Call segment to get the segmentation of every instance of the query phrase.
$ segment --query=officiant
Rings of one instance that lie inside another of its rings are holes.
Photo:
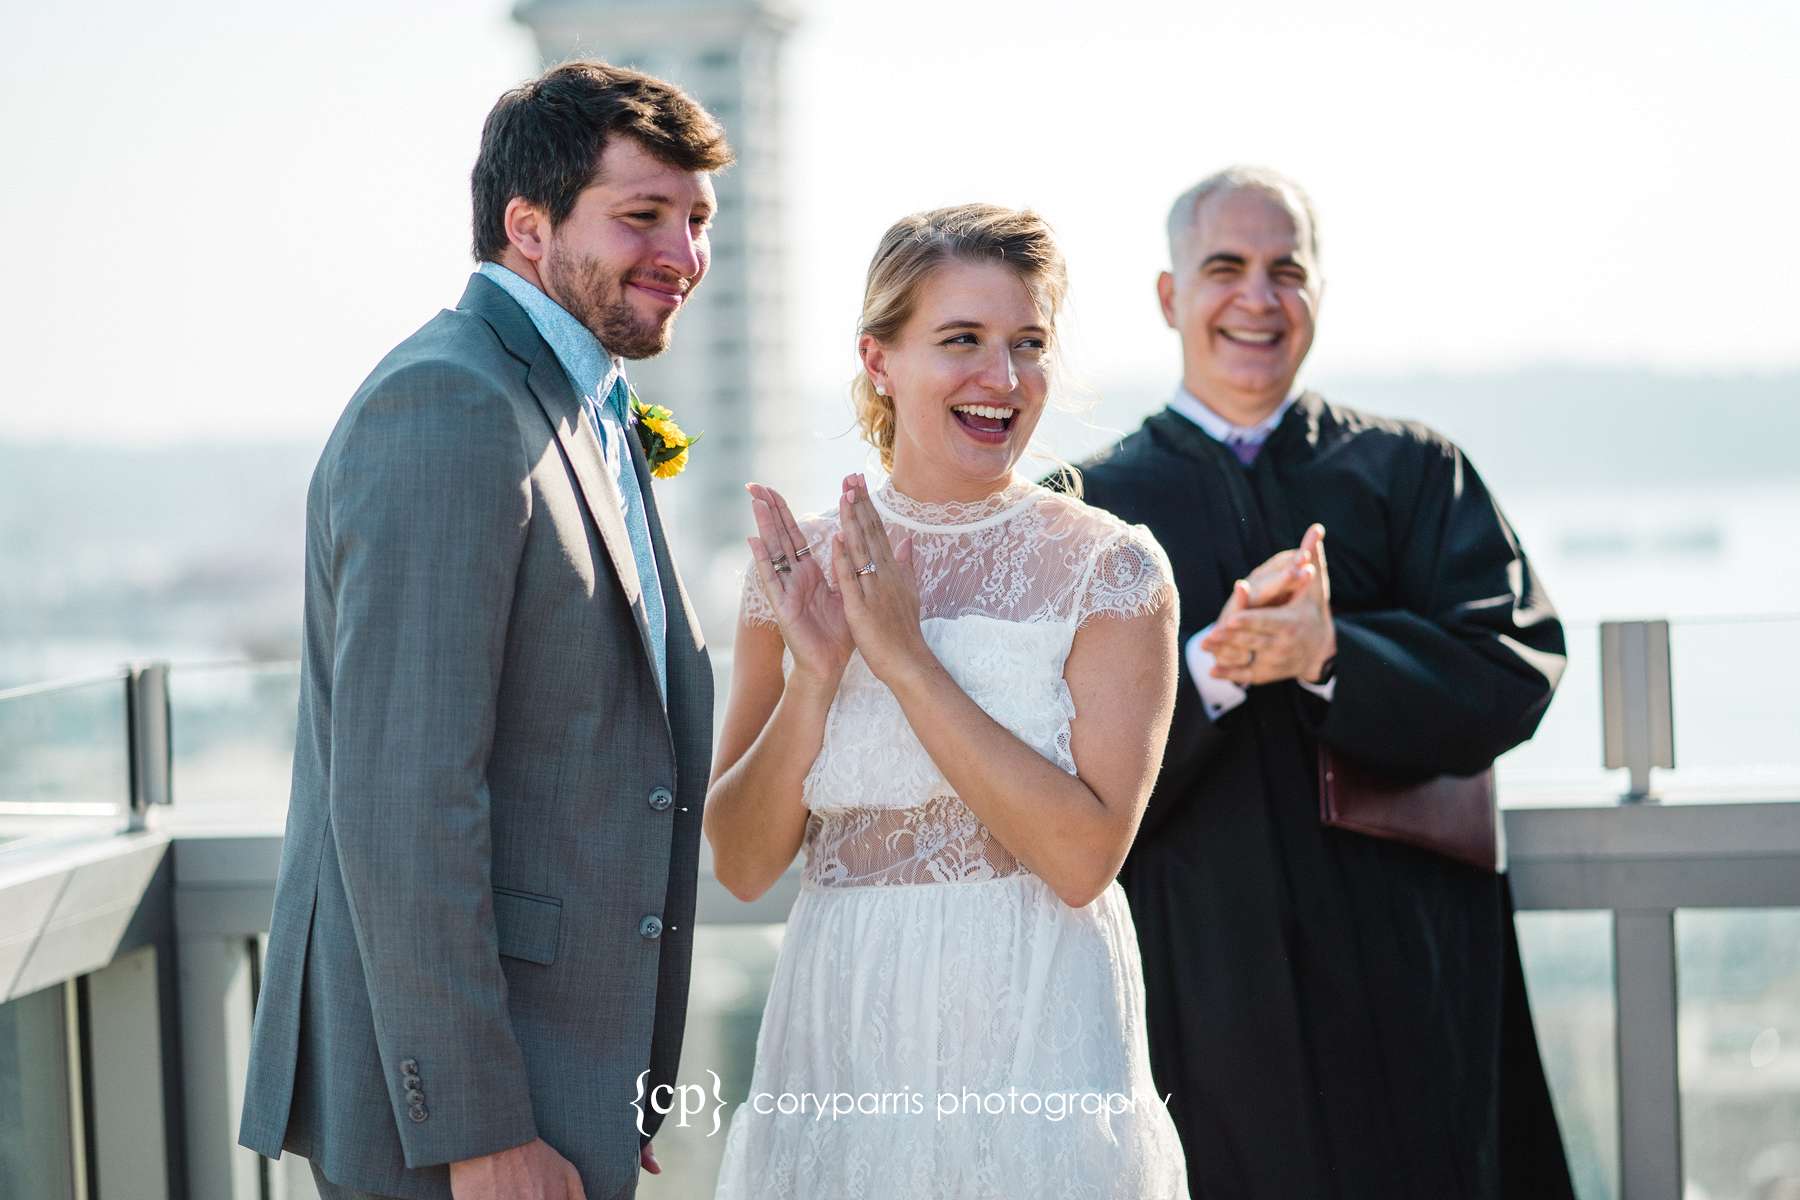
[[[1346,408],[1294,385],[1311,345],[1323,291],[1317,222],[1304,191],[1277,173],[1235,167],[1206,179],[1175,201],[1169,220],[1171,267],[1157,279],[1162,314],[1181,339],[1182,380],[1168,406],[1080,472],[1088,502],[1148,526],[1170,555],[1180,593],[1185,679],[1162,772],[1122,876],[1143,950],[1152,1067],[1184,1140],[1194,1197],[1485,1200],[1573,1196],[1529,1013],[1489,791],[1491,762],[1534,734],[1565,665],[1563,629],[1514,532],[1464,452],[1429,427]],[[1420,824],[1430,836],[1353,830],[1323,819],[1321,797],[1349,779],[1374,787],[1401,825]]]

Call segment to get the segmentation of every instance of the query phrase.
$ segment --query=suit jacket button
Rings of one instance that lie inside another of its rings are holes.
[[[649,794],[648,802],[650,807],[655,811],[665,811],[671,807],[673,802],[673,796],[669,789],[658,787]]]
[[[410,1119],[416,1123],[422,1122],[426,1120],[428,1115],[424,1104],[414,1103],[408,1108],[408,1115]]]
[[[409,1087],[406,1092],[406,1097],[409,1102],[414,1105],[421,1105],[425,1098],[423,1091],[416,1087]]]
[[[639,931],[641,937],[652,940],[659,938],[663,930],[663,923],[657,915],[645,915],[640,922]]]
[[[400,1066],[404,1074],[411,1075],[416,1075],[418,1072],[418,1065],[416,1059],[410,1058],[402,1059]]]

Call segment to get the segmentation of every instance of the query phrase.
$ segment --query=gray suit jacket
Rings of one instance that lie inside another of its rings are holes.
[[[386,357],[352,399],[325,448],[309,489],[301,701],[291,803],[255,1024],[239,1142],[272,1158],[285,1148],[315,1161],[332,1181],[381,1194],[448,1199],[448,1164],[542,1137],[580,1169],[589,1200],[633,1195],[638,1175],[637,1077],[646,1089],[675,1081],[688,991],[702,807],[709,765],[713,683],[704,644],[664,542],[644,461],[633,442],[668,612],[666,710],[658,690],[632,547],[598,441],[551,349],[504,290],[475,275],[456,310],[443,312]]]

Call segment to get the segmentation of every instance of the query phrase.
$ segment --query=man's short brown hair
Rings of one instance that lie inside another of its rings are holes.
[[[595,181],[602,153],[612,137],[623,135],[636,139],[650,154],[684,171],[713,172],[730,165],[734,156],[720,124],[696,101],[674,85],[638,71],[593,60],[572,60],[552,68],[540,77],[503,94],[487,117],[471,182],[473,206],[473,251],[477,261],[497,260],[509,242],[503,225],[507,204],[517,196],[545,209],[553,226],[568,218],[581,192]]]

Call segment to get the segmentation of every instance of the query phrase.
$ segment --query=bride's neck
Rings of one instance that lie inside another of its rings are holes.
[[[967,503],[983,500],[1004,490],[1014,482],[1015,476],[1010,469],[1006,474],[988,479],[970,479],[966,477],[950,477],[940,472],[925,470],[904,462],[896,462],[887,480],[894,489],[913,500],[928,504]]]

